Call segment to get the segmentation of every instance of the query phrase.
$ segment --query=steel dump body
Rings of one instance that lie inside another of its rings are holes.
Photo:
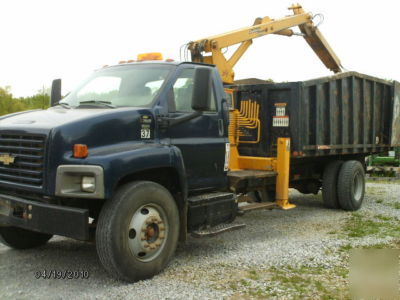
[[[235,105],[239,109],[241,101],[250,100],[260,104],[261,138],[260,143],[243,143],[238,147],[241,155],[274,157],[276,153],[276,142],[278,137],[291,137],[291,158],[302,158],[320,156],[369,154],[385,151],[399,143],[400,125],[399,105],[400,85],[396,82],[392,82],[353,72],[348,72],[332,76],[302,82],[272,83],[235,86]],[[248,137],[242,137],[243,141],[251,141],[255,139],[255,132],[250,132]]]

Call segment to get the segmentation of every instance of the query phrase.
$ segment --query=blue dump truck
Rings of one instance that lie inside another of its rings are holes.
[[[317,193],[322,188],[324,202],[328,207],[355,210],[361,206],[365,189],[365,156],[389,150],[400,143],[399,84],[355,73],[347,73],[305,82],[232,85],[225,91],[219,72],[214,66],[200,63],[144,60],[139,62],[124,63],[99,69],[60,101],[60,80],[53,81],[52,105],[49,109],[20,112],[0,117],[0,241],[13,248],[25,249],[44,245],[54,234],[85,241],[94,240],[100,261],[110,274],[122,280],[133,281],[148,278],[161,271],[172,257],[179,240],[184,241],[190,233],[199,236],[213,234],[238,226],[229,223],[246,209],[238,206],[239,196],[253,193],[257,202],[250,204],[259,207],[291,208],[278,190],[286,185],[305,193]],[[237,154],[232,154],[232,146],[237,143]],[[280,151],[289,158],[281,160]]]

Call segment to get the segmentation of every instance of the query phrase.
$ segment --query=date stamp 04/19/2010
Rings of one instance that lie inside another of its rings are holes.
[[[45,269],[43,270],[38,270],[34,272],[34,275],[36,279],[65,279],[69,280],[76,279],[89,279],[90,275],[88,271],[82,270],[54,270],[56,269],[50,270]]]

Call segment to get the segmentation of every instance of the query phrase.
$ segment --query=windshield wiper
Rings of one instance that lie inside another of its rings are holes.
[[[82,104],[98,104],[112,108],[114,108],[117,106],[112,105],[110,101],[94,100],[86,100],[88,101],[83,101],[79,102],[80,106]]]
[[[64,108],[71,109],[70,105],[68,104],[70,103],[62,102],[58,102],[57,105],[59,105],[63,107]]]

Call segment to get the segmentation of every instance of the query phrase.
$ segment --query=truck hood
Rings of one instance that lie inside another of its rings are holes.
[[[0,119],[0,131],[12,132],[16,134],[40,134],[48,136],[52,141],[52,151],[64,151],[71,148],[74,143],[79,143],[86,144],[93,148],[119,143],[130,142],[138,142],[140,143],[153,140],[155,136],[155,119],[153,109],[149,108],[130,107],[110,108],[90,108],[68,109],[60,107],[56,107],[45,110],[40,110],[18,113],[5,116]],[[144,140],[142,137],[142,129],[148,132]]]
[[[97,108],[79,109],[67,109],[60,107],[55,107],[44,110],[38,110],[26,111],[7,115],[0,118],[0,129],[7,128],[13,129],[34,128],[43,129],[41,130],[51,129],[67,123],[73,123],[79,120],[90,118],[110,113],[110,111],[125,109],[123,108],[112,109],[108,108],[101,109]]]

